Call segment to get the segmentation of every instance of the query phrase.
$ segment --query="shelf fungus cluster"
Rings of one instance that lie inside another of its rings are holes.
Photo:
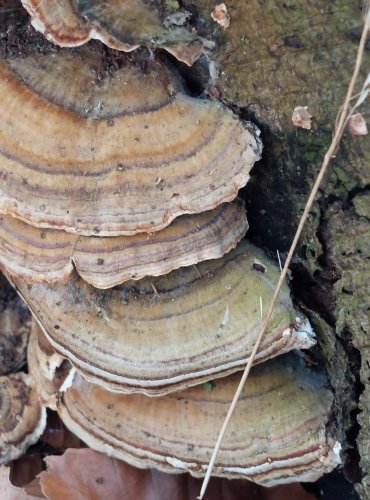
[[[91,39],[98,39],[111,48],[128,52],[132,51],[141,46],[164,49],[186,64],[191,65],[198,59],[202,51],[202,44],[193,32],[186,30],[182,25],[190,14],[186,11],[168,12],[161,10],[161,2],[153,0],[149,9],[145,0],[127,0],[123,2],[119,0],[57,0],[22,0],[23,5],[30,14],[33,27],[44,34],[49,40],[62,47],[75,47],[86,43]]]
[[[266,305],[271,299],[278,276],[278,269],[264,257],[263,253],[243,240],[236,248],[219,259],[205,261],[195,266],[183,267],[161,277],[129,281],[109,290],[99,290],[84,282],[75,272],[65,284],[28,284],[17,278],[12,278],[16,287],[41,325],[46,337],[57,353],[69,359],[86,378],[116,392],[142,392],[152,395],[167,393],[236,371],[245,363],[252,349],[260,324],[260,296]],[[285,287],[256,359],[259,362],[296,347],[308,348],[314,343],[308,322],[296,319],[287,288]],[[264,274],[253,269],[254,258],[267,268]]]
[[[106,390],[75,372],[64,383],[63,396],[56,400],[55,391],[61,388],[62,381],[51,376],[47,361],[56,355],[38,341],[40,329],[35,325],[29,350],[29,365],[42,389],[43,401],[56,408],[67,426],[94,449],[126,461],[137,467],[154,467],[167,472],[188,472],[197,477],[203,476],[227,408],[238,381],[237,373],[212,382],[155,398],[149,398],[143,394],[123,395]],[[232,478],[243,477],[267,486],[295,481],[313,481],[338,464],[340,447],[326,432],[326,425],[332,402],[331,392],[325,386],[322,376],[306,367],[301,357],[291,353],[254,368],[241,397],[232,422],[214,467],[214,475]]]
[[[243,239],[248,227],[243,203],[237,199],[238,192],[248,182],[250,169],[261,156],[261,143],[254,125],[243,122],[217,101],[190,97],[175,67],[163,54],[158,57],[144,48],[126,55],[139,46],[162,47],[190,65],[200,53],[198,38],[183,27],[174,28],[155,6],[139,0],[117,1],[60,0],[53,11],[51,0],[23,0],[34,25],[53,42],[65,47],[75,47],[95,38],[122,52],[104,50],[97,42],[72,49],[64,48],[46,53],[7,54],[0,60],[0,265],[17,291],[29,306],[35,320],[28,351],[29,376],[21,375],[22,382],[37,388],[40,404],[33,418],[34,437],[43,425],[45,407],[56,409],[65,423],[91,447],[141,467],[203,475],[240,370],[251,355],[264,308],[267,308],[279,277],[279,269],[263,252]],[[302,364],[299,354],[286,354],[289,350],[308,348],[316,342],[308,321],[294,310],[287,285],[283,290],[254,363],[256,366],[242,397],[234,421],[215,464],[216,476],[246,477],[261,484],[313,480],[338,464],[338,446],[327,428],[333,399],[320,376]],[[33,442],[24,429],[25,443]],[[4,391],[12,382],[3,382]]]
[[[15,373],[25,365],[32,320],[28,308],[18,296],[0,272],[0,465],[21,455],[29,446],[37,441],[44,429],[46,422],[46,410],[40,403],[34,380],[31,376],[21,372]]]
[[[20,456],[27,448],[38,440],[44,429],[46,424],[46,408],[41,405],[39,399],[32,377],[21,372],[19,373],[0,377],[0,465]]]

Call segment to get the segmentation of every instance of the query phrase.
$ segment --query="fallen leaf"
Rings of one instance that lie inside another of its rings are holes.
[[[209,94],[213,97],[217,99],[220,97],[220,90],[216,87],[209,87],[207,90]]]
[[[358,113],[353,115],[348,119],[348,129],[351,134],[357,136],[367,135],[368,133],[367,125],[365,120],[362,114]]]
[[[312,116],[308,110],[307,106],[301,107],[303,106],[296,106],[293,111],[292,118],[293,124],[297,127],[299,127],[310,130],[311,128],[311,122]]]
[[[40,496],[36,496],[28,494],[22,487],[17,487],[12,484],[9,479],[10,469],[9,467],[2,465],[0,468],[0,496],[1,500],[39,500]],[[46,497],[41,497],[42,498]]]
[[[19,487],[23,487],[26,491],[30,492],[26,486],[35,479],[35,478],[43,469],[43,463],[41,454],[38,451],[30,452],[17,459],[10,462],[9,465],[9,479],[12,485]]]
[[[222,26],[225,29],[229,27],[230,23],[230,16],[228,13],[226,5],[223,3],[217,5],[211,14],[212,19]]]
[[[194,500],[199,494],[202,480],[194,478],[186,474],[169,474],[153,470],[144,470],[135,468],[123,462],[106,456],[89,449],[69,449],[61,456],[50,456],[45,459],[48,469],[40,474],[41,489],[49,500],[102,500],[109,499],[132,500]],[[283,485],[271,488],[265,488],[245,480],[231,480],[216,478],[212,478],[209,487],[205,496],[205,500],[235,500],[245,498],[249,500],[284,500],[289,497],[298,500],[316,500],[315,496],[304,491],[300,484]]]

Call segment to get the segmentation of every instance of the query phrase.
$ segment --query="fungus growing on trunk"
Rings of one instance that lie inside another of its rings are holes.
[[[57,354],[42,333],[35,320],[32,321],[32,329],[28,346],[27,359],[29,372],[33,379],[41,404],[55,410],[58,393],[60,389],[70,373],[72,368],[70,363]]]
[[[36,317],[28,354],[29,374],[2,380],[4,391],[14,385],[16,397],[1,397],[0,423],[4,422],[4,443],[0,447],[4,461],[17,455],[40,434],[46,414],[38,405],[32,429],[14,448],[8,437],[20,423],[8,424],[8,416],[29,412],[34,392],[18,380],[30,385],[33,376],[43,406],[57,409],[67,426],[92,447],[138,466],[203,476],[238,377],[230,375],[241,368],[250,356],[265,312],[280,276],[279,269],[261,251],[244,241],[234,248],[247,229],[246,215],[238,203],[229,204],[248,180],[250,170],[262,151],[256,128],[242,121],[218,102],[187,96],[180,77],[169,63],[143,49],[129,55],[110,51],[97,43],[72,50],[54,49],[44,54],[5,52],[0,61],[0,87],[3,111],[0,118],[0,261]],[[304,366],[300,356],[281,357],[254,369],[215,464],[216,476],[245,477],[264,485],[314,479],[338,465],[339,444],[332,439],[328,423],[333,399],[318,374]],[[24,0],[36,26],[52,40],[77,46],[95,36],[112,47],[131,51],[139,45],[161,46],[189,64],[200,54],[200,44],[187,31],[169,28],[156,10],[137,0],[60,0],[57,6],[50,0]],[[315,344],[309,321],[298,318],[285,286],[254,362],[258,363],[295,348],[305,348]],[[41,283],[61,279],[66,283]]]
[[[146,46],[152,48],[162,48],[173,55],[179,60],[191,66],[200,55],[203,47],[195,33],[189,31],[181,26],[169,26],[165,19],[161,19],[161,12],[160,2],[152,2],[151,8],[140,0],[58,0],[57,5],[55,0],[22,0],[22,4],[30,14],[33,27],[45,35],[49,41],[63,47],[75,47],[83,44],[92,39],[98,39],[111,48],[128,52],[135,50],[140,46]]]
[[[0,263],[13,275],[30,282],[48,282],[65,281],[74,268],[85,281],[101,289],[109,288],[131,279],[140,279],[146,276],[158,276],[183,266],[192,265],[204,260],[218,258],[230,251],[245,234],[248,226],[243,203],[225,203],[213,210],[197,214],[181,216],[161,231],[149,234],[141,233],[131,236],[102,237],[90,236],[80,236],[55,229],[40,229],[25,223],[11,216],[0,215]]]
[[[240,187],[245,185],[254,162],[260,157],[261,143],[232,112],[216,102],[192,98],[179,91],[178,80],[165,65],[142,54],[138,60],[123,54],[115,70],[105,71],[102,52],[97,49],[85,47],[72,52],[62,51],[56,54],[40,54],[6,59],[0,62],[0,91],[2,98],[2,112],[0,118],[0,213],[9,214],[35,226],[62,229],[78,234],[108,236],[156,231],[165,227],[179,215],[206,211],[235,198]]]
[[[321,376],[306,366],[298,355],[286,355],[253,368],[249,382],[243,392],[214,467],[214,475],[232,478],[243,477],[266,486],[296,481],[313,481],[340,463],[339,455],[340,445],[333,440],[327,427],[333,401],[332,393],[325,387]],[[123,395],[115,394],[89,383],[77,374],[74,378],[71,385],[58,400],[58,411],[66,426],[92,448],[128,462],[137,467],[152,467],[169,472],[188,472],[199,477],[204,475],[225,411],[232,397],[239,378],[237,374],[214,381],[210,391],[201,386],[153,399],[142,395]]]
[[[264,305],[269,303],[279,276],[279,268],[255,247],[243,240],[236,248],[220,259],[202,262],[197,267],[191,266],[176,270],[164,276],[127,282],[110,290],[101,291],[87,284],[74,273],[66,284],[26,284],[21,280],[13,278],[19,292],[29,305],[48,339],[57,352],[71,361],[86,378],[116,392],[141,392],[152,395],[167,393],[236,371],[245,363],[252,349],[261,322],[260,297]],[[301,320],[297,325],[296,314],[289,296],[289,289],[285,287],[255,362],[260,362],[294,348],[306,348],[313,345],[312,331],[307,321]],[[255,270],[253,264],[256,257],[266,268],[264,274]]]
[[[32,378],[24,373],[19,373],[0,377],[0,464],[5,463],[22,455],[27,448],[38,440],[44,429],[46,424],[46,409],[41,407],[38,398],[38,396],[33,383]]]

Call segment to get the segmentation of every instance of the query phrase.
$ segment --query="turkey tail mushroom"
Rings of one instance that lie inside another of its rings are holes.
[[[30,369],[46,393],[45,404],[56,408],[65,425],[91,448],[127,462],[135,467],[152,468],[174,473],[187,472],[196,477],[204,476],[212,449],[226,409],[230,402],[239,378],[237,374],[153,399],[140,394],[124,395],[111,392],[87,381],[73,369],[61,380],[47,375],[47,357],[55,355],[44,339],[38,343],[36,335],[41,332],[35,324],[30,345],[33,354],[29,356]],[[264,486],[270,486],[297,481],[314,481],[340,464],[340,444],[334,439],[330,425],[333,397],[325,382],[323,374],[305,365],[303,357],[295,353],[289,353],[252,368],[248,385],[244,388],[230,427],[218,456],[214,471],[215,476],[248,479]]]
[[[44,429],[46,424],[46,409],[40,406],[38,395],[33,382],[32,378],[24,373],[19,373],[0,377],[0,465],[21,456],[27,448],[38,440]]]
[[[286,355],[254,368],[250,376],[249,383],[243,392],[214,467],[214,475],[232,478],[245,478],[266,486],[297,481],[314,481],[324,473],[330,471],[340,463],[339,453],[340,445],[334,441],[326,427],[329,420],[333,398],[320,376],[304,366],[298,356]],[[227,407],[233,395],[238,379],[237,375],[219,379],[212,384],[211,388],[200,386],[154,399],[139,395],[117,395],[89,383],[77,374],[70,387],[58,401],[58,411],[63,421],[72,431],[92,448],[142,468],[152,467],[169,472],[187,472],[198,477],[204,476],[210,455]]]
[[[141,233],[131,236],[102,237],[90,236],[80,236],[54,229],[39,229],[7,215],[0,216],[0,262],[10,274],[29,282],[48,282],[65,281],[75,268],[79,275],[87,282],[101,289],[109,288],[131,279],[137,280],[149,275],[156,276],[161,275],[183,266],[193,265],[204,260],[219,258],[232,249],[245,234],[248,226],[243,204],[240,202],[223,204],[213,210],[198,214],[181,216],[164,229],[154,233]]]
[[[122,54],[113,70],[107,70],[102,53],[97,48],[85,47],[72,52],[61,51],[56,54],[40,54],[7,58],[0,61],[0,91],[2,98],[2,112],[0,118],[0,213],[12,215],[34,226],[58,229],[85,235],[113,236],[158,231],[182,214],[203,212],[235,198],[239,189],[247,183],[250,169],[261,154],[261,143],[232,112],[216,102],[192,98],[180,92],[176,78],[166,66],[142,54],[136,58]]]
[[[98,39],[111,48],[127,52],[133,51],[140,46],[146,46],[150,48],[162,48],[180,60],[190,66],[198,59],[202,52],[202,44],[195,34],[182,27],[169,27],[167,19],[161,19],[159,2],[153,2],[151,8],[140,0],[57,0],[22,0],[22,4],[31,16],[31,22],[34,28],[44,34],[48,40],[62,47],[75,47],[83,44],[92,39]]]
[[[149,395],[159,395],[200,383],[239,370],[250,354],[260,325],[260,298],[265,305],[270,302],[279,274],[279,268],[258,249],[243,240],[236,248],[220,259],[206,261],[197,265],[182,268],[160,277],[127,282],[110,290],[99,290],[87,284],[74,273],[66,284],[27,284],[16,278],[12,278],[16,288],[29,305],[49,341],[58,354],[66,358],[89,380],[116,392],[142,392]],[[307,348],[315,343],[308,320],[297,320],[287,285],[283,291],[264,340],[255,361],[260,362],[294,348]],[[254,268],[256,258],[266,270],[262,273]]]

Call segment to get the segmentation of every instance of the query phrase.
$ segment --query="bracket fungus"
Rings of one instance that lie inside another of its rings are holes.
[[[62,47],[75,47],[83,44],[92,39],[98,39],[111,48],[128,52],[135,50],[140,46],[146,46],[150,48],[163,48],[178,59],[190,66],[198,59],[202,52],[203,47],[201,42],[194,33],[182,27],[169,27],[161,13],[160,2],[152,1],[150,7],[140,0],[75,0],[58,0],[57,4],[54,0],[22,0],[23,5],[31,16],[31,22],[34,28],[44,34],[48,40]]]
[[[220,259],[202,262],[197,267],[191,266],[176,270],[164,276],[127,282],[113,289],[101,291],[87,284],[74,273],[66,284],[27,284],[13,277],[15,286],[30,308],[56,352],[70,360],[83,376],[116,392],[142,392],[152,395],[162,394],[192,385],[239,370],[250,354],[260,325],[260,297],[265,305],[269,303],[279,276],[279,269],[259,250],[243,240],[236,248]],[[296,315],[289,296],[289,290],[285,286],[264,340],[256,357],[256,363],[295,348],[307,348],[314,344],[311,327],[306,320],[296,324]],[[262,273],[255,270],[253,264],[256,258],[265,265],[266,271]]]
[[[179,91],[177,81],[166,66],[141,55],[146,60],[133,62],[133,56],[122,55],[118,68],[105,72],[102,52],[96,48],[85,47],[72,52],[63,50],[55,54],[40,54],[21,57],[10,57],[0,62],[0,91],[2,98],[2,112],[0,118],[0,213],[9,214],[35,226],[61,229],[78,234],[108,236],[160,230],[181,214],[203,212],[235,198],[239,189],[248,181],[250,169],[261,154],[261,143],[233,113],[216,102],[192,98]]]
[[[27,359],[29,372],[34,381],[41,404],[55,410],[58,394],[64,383],[70,379],[73,375],[74,371],[70,363],[55,352],[47,340],[42,334],[40,328],[34,319],[32,325],[32,329],[28,346]]]
[[[18,371],[25,362],[26,358],[26,353],[28,340],[31,328],[31,315],[26,305],[20,298],[12,288],[3,275],[0,274],[0,375]]]
[[[304,365],[300,357],[296,355],[286,355],[253,368],[248,384],[244,389],[214,467],[214,475],[232,478],[243,477],[266,486],[296,481],[313,481],[340,463],[339,454],[340,446],[331,436],[327,426],[333,401],[330,391],[324,386],[322,377]],[[131,395],[114,394],[88,382],[76,373],[70,386],[58,400],[58,411],[65,425],[92,448],[128,462],[137,467],[152,467],[169,472],[189,472],[195,476],[203,476],[227,407],[233,395],[238,379],[237,374],[214,381],[211,390],[205,390],[201,385],[179,392],[153,399],[139,394]]]
[[[262,147],[256,126],[243,122],[220,102],[188,96],[180,76],[163,55],[157,57],[147,50],[134,50],[139,46],[162,47],[190,66],[203,49],[195,34],[182,27],[172,28],[158,1],[134,0],[21,0],[32,17],[32,24],[56,44],[76,47],[95,37],[121,52],[113,52],[96,43],[70,50],[47,47],[46,53],[3,51],[0,60],[0,92],[3,100],[0,121],[0,265],[35,317],[28,353],[29,373],[0,378],[0,462],[14,458],[38,438],[46,422],[46,407],[56,408],[65,424],[91,447],[138,466],[203,476],[237,380],[233,372],[240,370],[251,354],[265,308],[269,304],[280,276],[278,267],[257,248],[242,240],[247,228],[244,206],[235,199],[239,189],[247,183],[252,166],[260,158]],[[298,318],[285,285],[254,362],[264,364],[254,367],[214,466],[215,476],[245,477],[264,485],[315,479],[339,464],[339,445],[332,439],[328,424],[333,400],[320,375],[304,366],[298,355],[277,356],[293,349],[310,347],[316,342],[308,320]],[[206,387],[198,384],[216,379]]]
[[[46,424],[46,409],[40,406],[37,393],[34,387],[31,376],[22,373],[0,377],[0,464],[5,463],[22,455],[28,446],[34,443],[38,440],[44,429]]]
[[[151,234],[141,233],[131,236],[102,237],[90,236],[81,236],[57,230],[36,228],[11,216],[0,215],[0,264],[4,266],[9,273],[28,282],[48,282],[65,281],[74,268],[85,281],[101,289],[112,287],[128,280],[161,275],[183,266],[192,265],[204,260],[219,258],[232,249],[245,234],[248,226],[243,203],[227,203],[219,206],[215,209],[197,214],[180,216],[168,226],[160,231]]]

